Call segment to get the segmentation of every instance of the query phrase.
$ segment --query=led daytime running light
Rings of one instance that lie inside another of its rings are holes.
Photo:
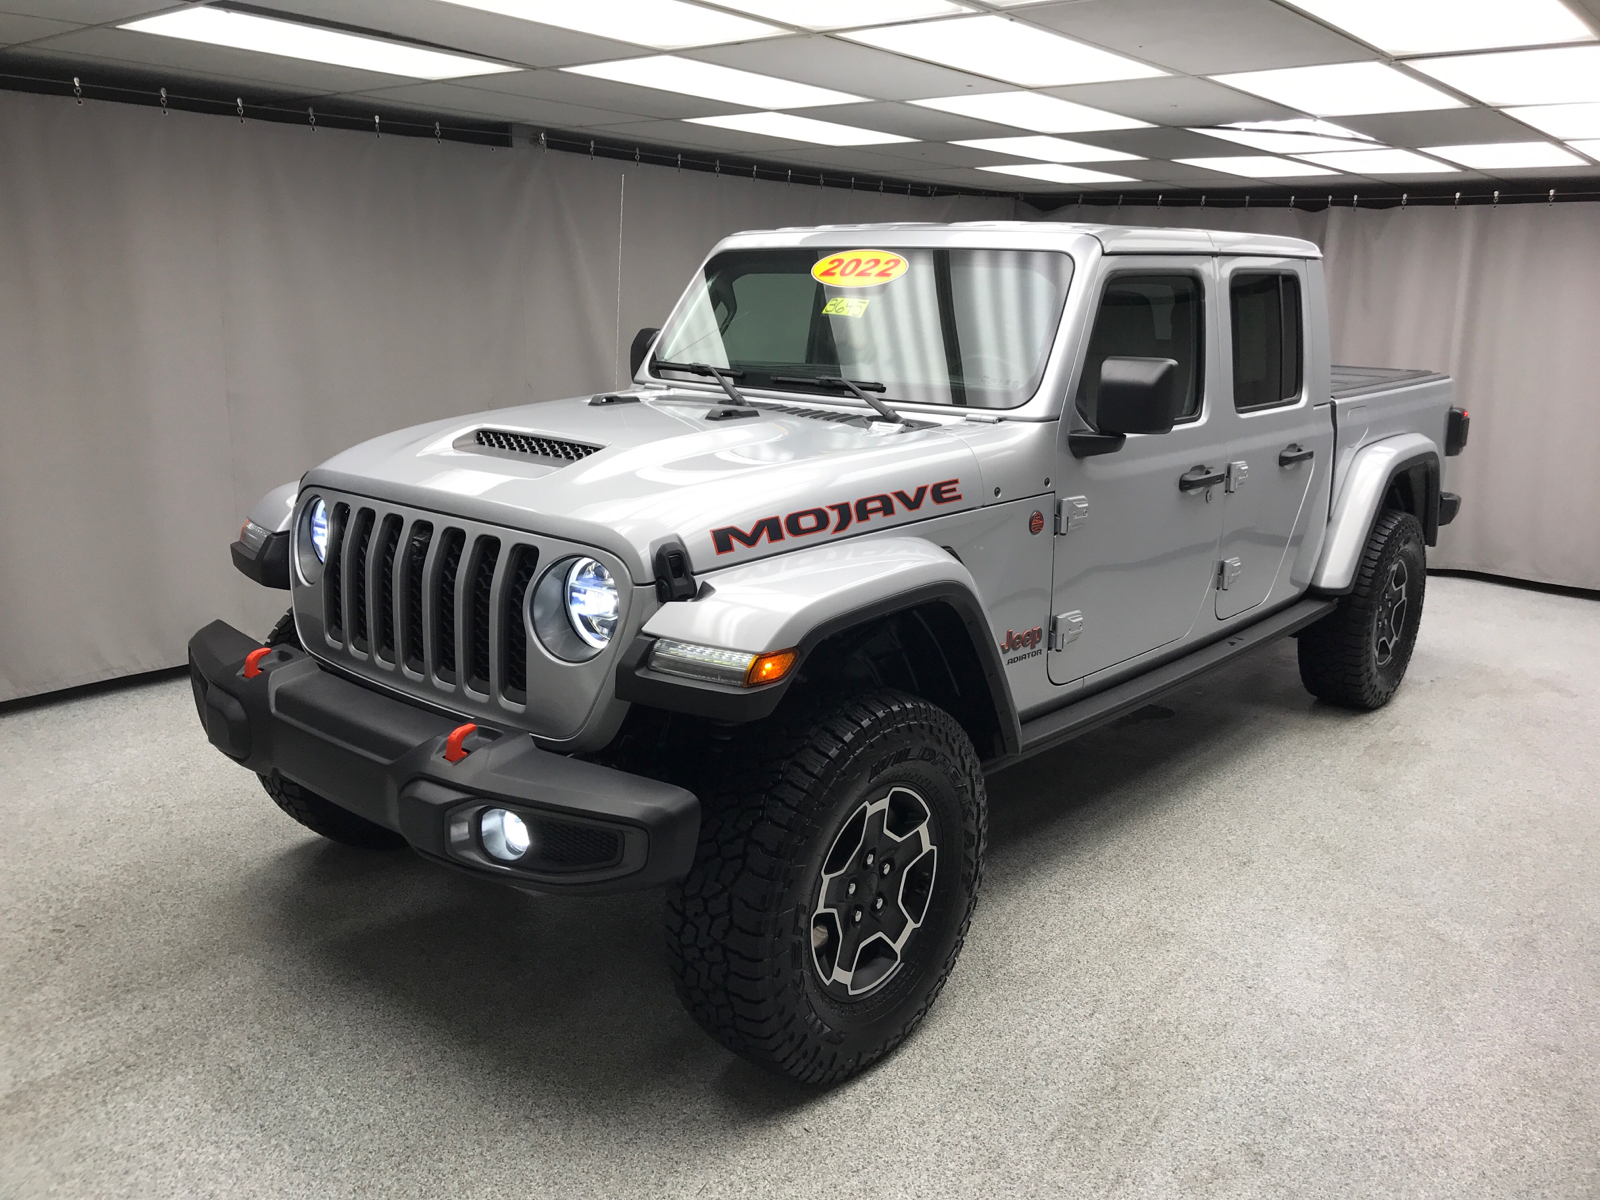
[[[664,674],[739,687],[753,687],[777,682],[787,676],[799,657],[793,649],[758,655],[753,653],[706,646],[664,638],[656,641],[651,650],[649,661],[650,668]]]

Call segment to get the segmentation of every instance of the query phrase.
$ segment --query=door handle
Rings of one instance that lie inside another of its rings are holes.
[[[1180,477],[1178,483],[1180,490],[1187,491],[1206,489],[1224,482],[1226,478],[1226,471],[1213,471],[1208,467],[1203,465],[1192,468]]]
[[[1302,448],[1298,443],[1292,443],[1281,451],[1278,460],[1280,467],[1286,467],[1300,462],[1309,460],[1314,457],[1314,451]]]

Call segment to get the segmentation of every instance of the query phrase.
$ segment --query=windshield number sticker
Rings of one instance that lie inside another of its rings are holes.
[[[822,310],[822,315],[850,317],[855,318],[861,317],[867,309],[869,302],[869,298],[857,298],[835,297],[827,300]]]
[[[826,256],[814,265],[811,272],[814,279],[823,284],[836,287],[865,287],[885,284],[903,275],[909,266],[904,257],[879,250],[859,249]]]

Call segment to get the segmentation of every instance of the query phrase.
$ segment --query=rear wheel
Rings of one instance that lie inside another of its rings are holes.
[[[912,1032],[935,1000],[959,955],[978,891],[986,834],[986,794],[976,754],[961,726],[937,706],[901,693],[880,690],[857,698],[815,701],[740,731],[740,741],[729,750],[725,786],[705,803],[698,854],[689,876],[668,895],[668,943],[677,990],[688,1011],[714,1038],[748,1059],[811,1083],[836,1083],[879,1059]]]
[[[404,838],[399,834],[348,811],[319,795],[274,772],[258,776],[266,792],[283,811],[307,828],[330,840],[354,847],[373,849],[397,849],[406,846]]]
[[[1310,693],[1325,701],[1356,709],[1373,710],[1387,703],[1403,680],[1419,629],[1425,589],[1425,550],[1422,526],[1412,514],[1391,510],[1380,514],[1363,552],[1352,593],[1342,598],[1336,611],[1299,634],[1298,657],[1302,681]]]

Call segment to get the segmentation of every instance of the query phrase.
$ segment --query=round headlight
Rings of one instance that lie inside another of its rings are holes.
[[[617,625],[619,606],[618,591],[610,574],[602,564],[591,558],[580,558],[573,563],[566,576],[566,607],[574,630],[587,645],[596,649],[605,648]]]
[[[318,563],[325,562],[329,528],[328,510],[324,501],[320,497],[313,502],[309,523],[310,541]]]
[[[491,857],[504,862],[513,862],[525,856],[531,844],[531,836],[525,821],[516,814],[501,808],[491,808],[484,811],[480,818],[480,834],[484,848]]]

